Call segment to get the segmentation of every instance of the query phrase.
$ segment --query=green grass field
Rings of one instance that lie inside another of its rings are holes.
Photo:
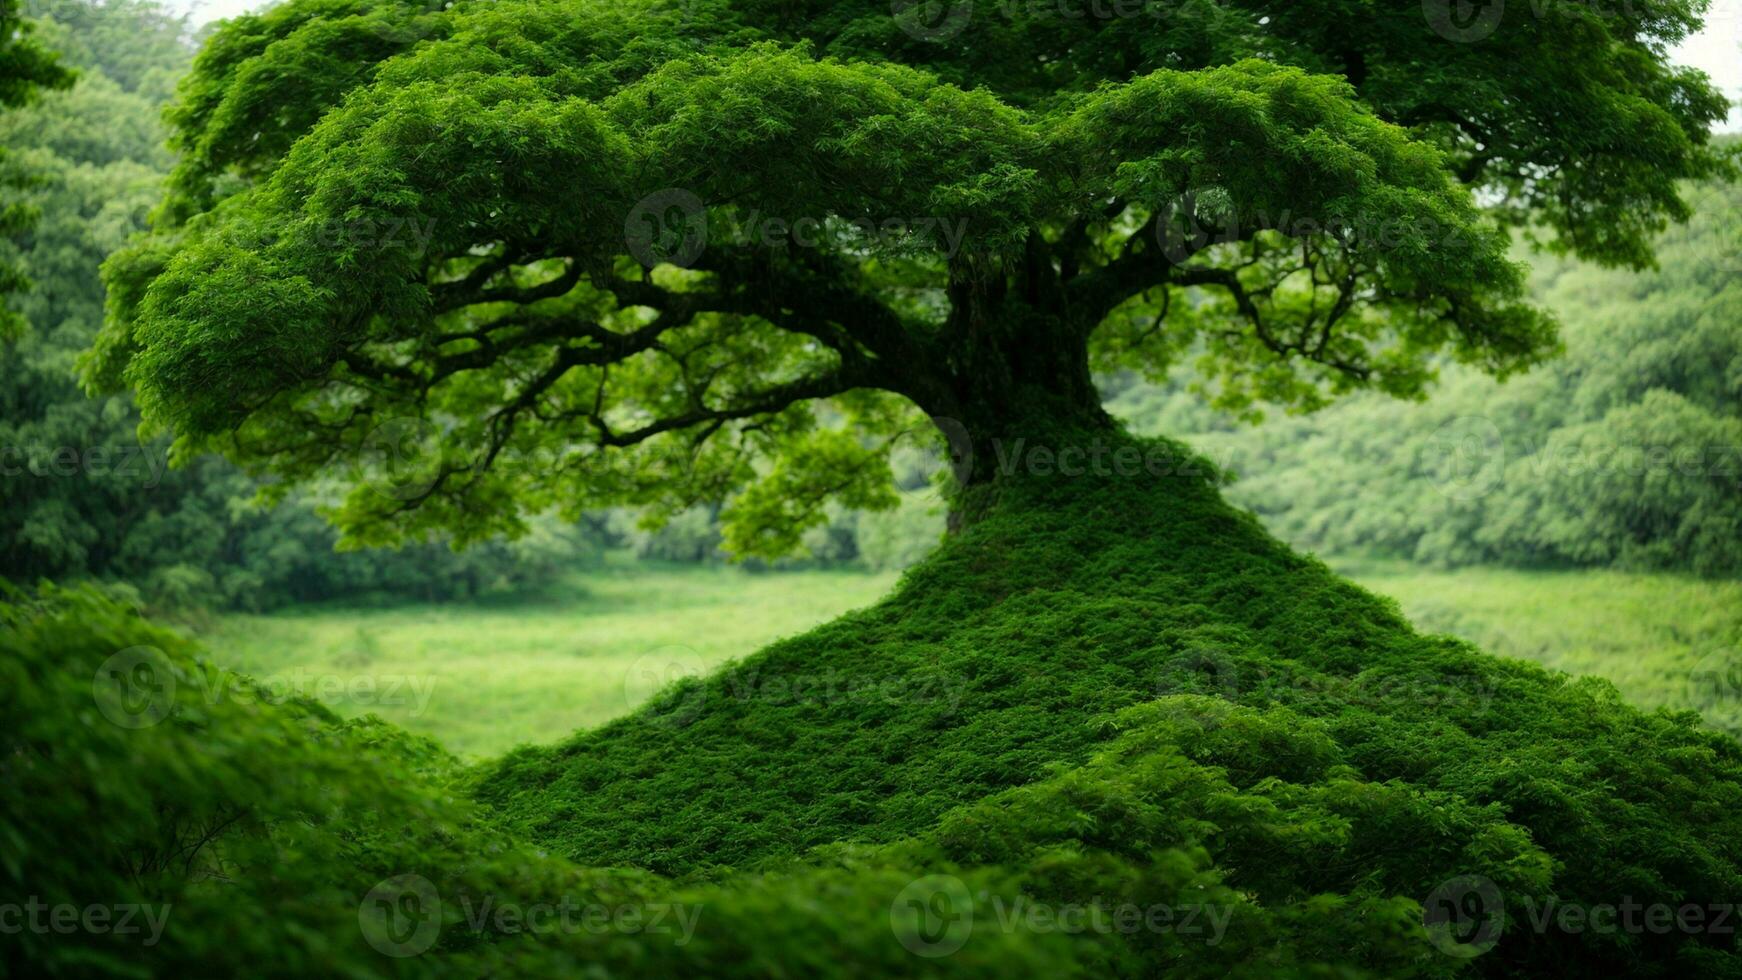
[[[612,560],[536,597],[371,608],[313,607],[267,615],[234,615],[219,618],[204,637],[221,666],[318,697],[345,715],[373,712],[414,732],[431,735],[466,758],[494,755],[522,742],[546,742],[624,714],[677,669],[696,670],[753,652],[765,644],[879,599],[894,583],[898,575],[824,571],[757,575],[737,568],[668,565]]]
[[[385,608],[314,607],[276,614],[222,616],[207,632],[208,646],[221,665],[318,697],[346,715],[373,712],[473,759],[496,755],[518,743],[551,741],[624,713],[676,673],[697,672],[876,600],[891,588],[897,575],[831,571],[752,573],[733,568],[637,563],[614,557],[601,568],[577,573],[564,586],[535,597]],[[1489,652],[1532,660],[1552,668],[1607,677],[1640,706],[1699,707],[1717,724],[1742,732],[1742,707],[1733,673],[1742,655],[1742,583],[1611,572],[1528,572],[1487,569],[1431,571],[1400,563],[1344,562],[1338,568],[1372,590],[1396,598],[1419,627],[1468,638]]]
[[[1742,735],[1742,582],[1705,580],[1674,574],[1639,574],[1605,570],[1541,572],[1486,568],[1433,571],[1399,562],[1348,562],[1331,562],[1339,570],[1374,591],[1396,598],[1419,629],[1462,636],[1490,653],[1527,659],[1571,674],[1592,674],[1612,680],[1628,700],[1642,707],[1698,708],[1710,723]]]

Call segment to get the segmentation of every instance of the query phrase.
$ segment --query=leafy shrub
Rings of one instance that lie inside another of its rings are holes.
[[[147,623],[112,598],[88,587],[27,595],[8,591],[0,615],[0,885],[8,930],[0,976],[545,976],[591,970],[614,976],[808,974],[855,977],[871,963],[893,973],[912,958],[890,935],[890,898],[917,875],[885,861],[678,886],[639,871],[580,868],[507,839],[454,791],[458,767],[440,747],[371,718],[344,723],[311,700],[284,699],[203,663],[186,639]],[[1015,971],[1071,972],[1064,937],[991,935],[951,963],[960,975],[1006,976]],[[649,916],[674,908],[689,911],[682,930],[644,920],[599,929],[590,910]],[[416,930],[398,931],[375,924],[376,898],[392,899]],[[562,902],[577,909],[573,919],[535,918]]]

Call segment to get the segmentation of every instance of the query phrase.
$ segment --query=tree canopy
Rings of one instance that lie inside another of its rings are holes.
[[[1677,181],[1731,174],[1707,132],[1728,106],[1702,73],[1669,64],[1668,47],[1698,27],[1703,2],[1548,6],[1469,25],[1431,3],[1188,1],[1099,7],[962,1],[949,7],[748,0],[610,4],[581,0],[377,4],[358,0],[295,0],[216,30],[169,114],[180,159],[152,233],[108,261],[109,322],[84,367],[93,388],[135,387],[147,424],[174,431],[182,455],[213,448],[289,483],[344,474],[354,485],[337,519],[353,543],[455,531],[463,541],[520,528],[527,512],[633,504],[657,516],[722,498],[728,547],[740,555],[788,551],[831,501],[864,508],[893,504],[887,449],[936,420],[962,484],[992,480],[1004,441],[1108,426],[1090,371],[1120,366],[1158,373],[1191,350],[1227,407],[1263,400],[1310,408],[1353,389],[1417,396],[1444,355],[1504,376],[1556,350],[1555,322],[1524,300],[1522,268],[1507,257],[1514,232],[1598,263],[1649,266],[1651,236],[1688,213]]]

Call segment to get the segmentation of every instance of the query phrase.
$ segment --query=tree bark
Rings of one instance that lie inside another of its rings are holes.
[[[1098,433],[1112,434],[1116,424],[1103,408],[1089,368],[1087,329],[1065,317],[1024,304],[1005,302],[988,311],[985,304],[969,304],[945,332],[950,346],[939,371],[915,372],[929,375],[912,395],[948,440],[955,479],[964,498],[1026,468],[1035,458],[1046,459],[1066,450],[1085,450]],[[959,500],[950,513],[949,528],[953,532],[972,522],[976,507]]]

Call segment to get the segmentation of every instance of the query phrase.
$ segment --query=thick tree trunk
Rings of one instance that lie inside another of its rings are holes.
[[[1002,477],[1062,466],[1061,472],[1096,452],[1097,433],[1112,434],[1115,423],[1103,409],[1089,369],[1087,331],[1061,317],[1036,314],[1020,304],[1003,304],[998,317],[963,318],[948,335],[952,348],[943,371],[932,376],[928,396],[915,396],[949,441],[955,476],[964,496],[952,510],[949,523],[952,532],[966,525],[985,504],[973,500]]]

